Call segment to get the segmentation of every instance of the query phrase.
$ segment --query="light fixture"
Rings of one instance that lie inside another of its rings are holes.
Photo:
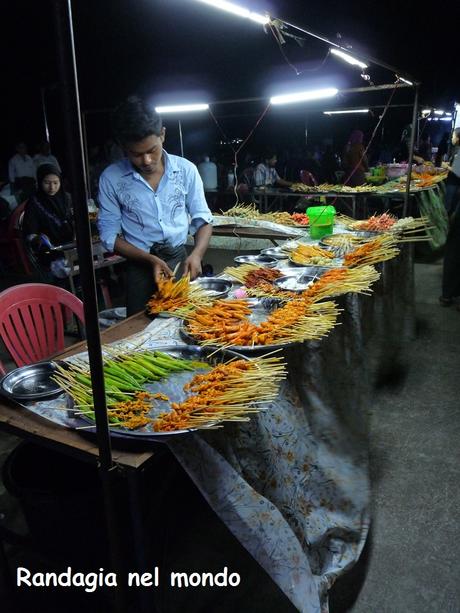
[[[270,104],[275,105],[279,105],[307,101],[315,100],[325,98],[334,97],[338,93],[338,89],[334,88],[324,88],[326,89],[312,90],[308,91],[282,95],[276,96],[270,98]]]
[[[445,112],[445,115],[448,117],[452,117],[452,113],[450,112]]]
[[[422,112],[422,115],[426,115],[427,116],[431,114],[431,109],[424,109],[420,112]]]
[[[404,78],[399,76],[400,75],[396,75],[397,80],[402,82],[410,86],[412,86],[414,85],[413,82],[410,81]]]
[[[160,114],[171,113],[180,113],[189,112],[204,111],[209,109],[209,104],[189,104],[187,105],[181,105],[163,106],[155,107],[155,111]]]
[[[245,8],[235,4],[226,0],[197,0],[203,3],[207,4],[215,8],[218,8],[238,16],[249,19],[253,21],[262,25],[267,25],[270,21],[270,17],[267,15],[262,15],[251,11]]]
[[[436,110],[434,111],[435,115],[443,115],[444,113],[444,111],[442,110]]]
[[[323,114],[328,115],[349,114],[362,113],[364,114],[369,112],[369,109],[348,109],[350,110],[345,110],[327,111],[323,111]]]
[[[441,117],[440,120],[443,121],[448,121],[452,122],[453,120],[451,116],[450,117],[446,116],[447,117]]]
[[[345,61],[352,65],[355,65],[359,67],[364,70],[368,67],[368,65],[355,58],[351,55],[340,50],[335,48],[331,48],[330,50],[331,54],[335,55]]]

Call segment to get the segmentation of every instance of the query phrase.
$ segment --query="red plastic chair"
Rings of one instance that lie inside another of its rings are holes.
[[[300,170],[300,181],[304,184],[310,186],[316,186],[317,182],[315,178],[312,173],[307,170]]]
[[[31,283],[11,287],[0,293],[0,337],[17,366],[22,366],[46,359],[53,354],[63,350],[65,346],[64,332],[67,316],[71,311],[84,325],[84,313],[83,304],[81,300],[66,290],[55,286],[37,283]],[[4,374],[6,370],[0,361],[0,372]]]

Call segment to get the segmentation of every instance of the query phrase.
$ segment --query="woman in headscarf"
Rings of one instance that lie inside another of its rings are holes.
[[[55,274],[60,268],[56,261],[63,258],[59,251],[49,251],[50,247],[61,245],[70,242],[74,239],[74,230],[72,216],[71,200],[70,195],[63,191],[61,180],[61,173],[54,165],[44,164],[37,169],[37,178],[38,188],[36,194],[32,196],[26,204],[22,227],[23,234],[38,259],[39,264],[46,269],[50,269],[55,276],[65,276],[65,274]]]
[[[365,149],[363,143],[364,133],[360,130],[354,130],[350,136],[344,156],[343,165],[345,172],[345,180],[346,184],[353,187],[365,184],[365,174],[368,170],[368,161],[365,153]]]

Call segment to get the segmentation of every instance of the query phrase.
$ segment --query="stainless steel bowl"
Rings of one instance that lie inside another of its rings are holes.
[[[56,382],[51,379],[52,376],[56,371],[55,363],[47,361],[21,367],[7,373],[0,381],[0,388],[3,393],[17,400],[36,400],[59,394],[63,391]]]
[[[250,263],[253,264],[258,264],[264,267],[274,267],[278,261],[273,257],[266,255],[259,255],[243,255],[235,257],[234,260],[238,265]]]
[[[274,281],[274,285],[283,290],[287,291],[291,291],[296,293],[300,293],[307,290],[309,284],[319,278],[320,275],[316,275],[307,273],[303,273],[299,275],[292,274],[280,277]],[[299,283],[305,287],[284,287],[284,284],[291,279],[295,281],[297,286]]]
[[[191,283],[198,285],[212,298],[219,298],[226,297],[229,293],[232,287],[232,283],[231,281],[215,277],[200,277]]]
[[[280,247],[272,247],[265,249],[261,250],[261,255],[263,255],[277,259],[287,259],[288,255],[289,254]]]

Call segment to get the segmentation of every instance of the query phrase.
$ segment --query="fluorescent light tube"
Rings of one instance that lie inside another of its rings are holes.
[[[331,48],[330,50],[331,54],[332,54],[338,57],[352,65],[356,65],[362,69],[367,69],[368,65],[355,58],[351,55],[340,50],[335,48]]]
[[[325,98],[334,97],[338,93],[338,89],[334,88],[324,88],[326,89],[312,90],[308,91],[282,95],[276,96],[270,98],[270,104],[275,105],[279,105],[307,101],[315,100]]]
[[[189,104],[187,105],[179,105],[163,106],[155,107],[155,111],[160,114],[171,113],[180,113],[189,112],[204,111],[209,109],[209,104]]]
[[[330,115],[342,114],[346,114],[363,113],[364,114],[369,112],[369,109],[353,109],[349,110],[344,110],[328,111],[324,111],[323,114]]]
[[[410,81],[397,75],[396,76],[398,80],[403,82],[408,85],[413,86],[413,82]]]
[[[238,16],[249,19],[253,21],[262,25],[267,25],[270,21],[269,15],[262,15],[253,12],[245,8],[235,4],[226,0],[197,0],[203,3],[207,4],[215,8],[218,8]]]

